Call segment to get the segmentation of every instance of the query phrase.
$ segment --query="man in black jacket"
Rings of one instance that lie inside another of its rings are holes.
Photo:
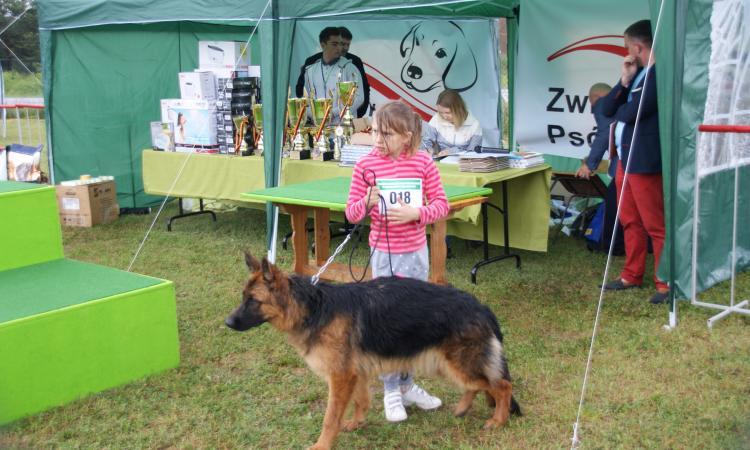
[[[342,52],[343,57],[349,59],[352,63],[360,72],[362,83],[356,88],[362,90],[364,94],[364,100],[361,106],[354,112],[357,117],[364,117],[369,107],[370,95],[370,87],[367,78],[362,60],[356,55],[349,53],[349,49],[353,36],[351,32],[345,27],[338,28],[343,45]],[[297,97],[302,97],[305,80],[304,76],[306,68],[319,60],[322,56],[322,51],[307,58],[301,68],[300,74],[297,81],[295,89],[295,93]]]
[[[603,105],[603,113],[614,120],[611,152],[616,151],[619,158],[616,175],[617,191],[620,198],[620,220],[624,230],[626,261],[620,276],[604,285],[607,290],[620,290],[640,286],[644,277],[648,239],[651,239],[654,257],[654,280],[656,291],[649,301],[655,304],[666,302],[669,296],[669,285],[656,275],[665,238],[662,166],[656,88],[656,73],[652,51],[652,32],[648,19],[633,24],[625,30],[625,44],[629,52],[622,62],[621,77],[608,95],[599,100]],[[622,183],[627,171],[627,184]]]

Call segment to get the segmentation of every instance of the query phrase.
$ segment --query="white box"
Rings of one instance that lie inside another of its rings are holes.
[[[194,100],[215,100],[217,91],[216,78],[213,72],[207,71],[197,71],[193,72],[182,72],[178,73],[180,92],[181,99]]]
[[[246,48],[245,42],[227,41],[199,41],[198,45],[199,53],[199,70],[224,69],[246,71],[250,60],[249,49]]]
[[[216,107],[214,101],[178,99],[161,99],[161,112],[162,122],[173,123],[175,144],[198,145],[217,145],[216,126]]]
[[[255,66],[248,66],[248,71],[247,76],[250,77],[255,77],[260,78],[261,76],[261,66],[257,65],[253,65]]]

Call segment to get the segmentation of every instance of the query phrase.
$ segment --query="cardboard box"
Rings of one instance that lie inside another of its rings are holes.
[[[174,141],[176,145],[216,145],[216,101],[177,99],[161,99],[161,112],[162,122],[172,123],[174,131]]]
[[[200,70],[227,69],[231,71],[247,71],[250,59],[249,51],[244,42],[232,41],[199,41],[198,45],[199,55],[199,66]]]
[[[192,100],[216,100],[217,90],[216,78],[212,72],[206,71],[196,71],[194,72],[180,72],[178,75],[181,99]]]
[[[56,189],[61,225],[68,226],[91,227],[98,224],[105,224],[115,221],[119,216],[119,205],[117,201],[115,181],[103,181],[71,186],[57,185]]]

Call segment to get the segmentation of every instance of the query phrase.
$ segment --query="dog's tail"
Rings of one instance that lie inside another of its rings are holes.
[[[515,398],[511,395],[510,407],[509,410],[510,414],[519,416],[523,416],[520,405],[518,403]]]

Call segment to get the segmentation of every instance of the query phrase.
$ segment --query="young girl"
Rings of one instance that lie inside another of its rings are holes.
[[[482,128],[478,121],[468,110],[460,94],[454,90],[445,90],[439,94],[436,105],[438,113],[429,122],[424,134],[422,142],[422,148],[432,152],[437,156],[444,156],[466,151],[473,151],[476,146],[482,146]]]
[[[421,118],[402,102],[392,102],[380,107],[376,112],[372,125],[375,142],[373,150],[359,160],[354,169],[345,215],[351,223],[359,223],[368,213],[371,221],[369,244],[372,250],[371,261],[373,278],[393,275],[428,280],[429,262],[425,226],[447,216],[449,208],[437,168],[429,153],[418,151],[421,141]],[[435,409],[443,404],[439,398],[431,396],[414,382],[411,374],[390,373],[380,377],[384,384],[384,403],[386,419],[391,422],[399,422],[408,418],[404,407],[415,404],[422,409]],[[387,209],[387,219],[380,211],[379,189],[374,185],[377,180],[417,178],[422,180],[424,206],[415,208],[399,200],[399,206]]]

